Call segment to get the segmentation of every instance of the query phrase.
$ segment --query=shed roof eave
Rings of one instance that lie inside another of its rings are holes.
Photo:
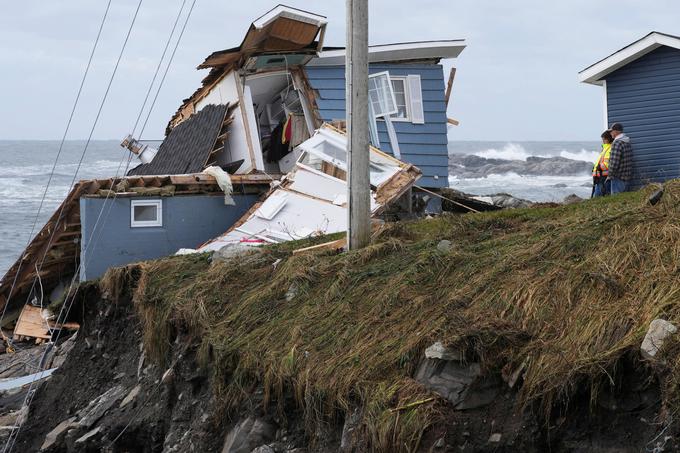
[[[666,46],[678,49],[680,49],[680,37],[657,32],[652,32],[642,38],[615,52],[609,56],[590,66],[579,72],[579,82],[597,85],[601,85],[602,80],[609,74],[634,61],[662,46]]]
[[[373,63],[394,61],[457,58],[467,45],[465,39],[458,39],[456,40],[445,40],[399,43],[369,46],[369,62]],[[318,57],[313,59],[308,65],[313,66],[323,66],[344,64],[345,60],[346,48],[338,48],[336,49],[319,51]]]
[[[258,18],[253,22],[253,26],[257,29],[261,29],[268,25],[276,19],[280,17],[283,17],[310,24],[320,27],[327,24],[327,18],[324,16],[285,5],[280,4]]]

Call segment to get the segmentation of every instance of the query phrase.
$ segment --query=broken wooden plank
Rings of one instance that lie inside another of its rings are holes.
[[[73,330],[77,330],[80,328],[80,324],[76,322],[72,322],[60,323],[60,324],[50,320],[48,320],[48,324],[50,328],[55,329]]]
[[[446,200],[456,205],[468,210],[472,212],[479,213],[479,211],[471,207],[456,201],[437,193],[421,187],[419,186],[413,186],[417,189],[425,192],[440,198],[444,200]]]
[[[447,123],[450,124],[457,126],[460,124],[459,121],[452,118],[447,118]]]
[[[340,249],[344,249],[346,247],[347,239],[346,237],[340,239],[299,249],[293,251],[293,255],[297,255],[310,252],[331,250],[332,251],[336,251]]]
[[[29,305],[25,305],[18,319],[14,332],[14,336],[35,338],[50,339],[51,337],[47,321],[43,319],[40,308]]]
[[[173,184],[183,184],[187,185],[204,184],[216,184],[216,181],[214,177],[206,174],[189,174],[187,175],[171,175],[170,178]],[[280,179],[280,175],[273,175],[254,173],[255,174],[239,175],[229,175],[233,184],[259,184],[268,183],[275,179]]]
[[[448,106],[452,89],[453,83],[455,76],[456,72],[456,68],[452,66],[447,84],[447,87],[445,95],[445,106]]]

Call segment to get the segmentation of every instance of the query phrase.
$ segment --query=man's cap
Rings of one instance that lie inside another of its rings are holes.
[[[620,123],[613,123],[610,128],[610,130],[615,131],[623,132],[623,125]]]

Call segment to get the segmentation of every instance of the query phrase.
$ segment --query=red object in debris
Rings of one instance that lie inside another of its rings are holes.
[[[250,238],[244,237],[240,239],[240,242],[245,243],[262,243],[266,242],[262,239],[256,238]]]

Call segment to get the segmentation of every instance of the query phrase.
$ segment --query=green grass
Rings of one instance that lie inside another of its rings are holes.
[[[410,378],[426,347],[435,341],[466,348],[490,373],[528,361],[520,396],[524,404],[539,402],[547,409],[570,398],[579,386],[589,386],[594,396],[626,352],[638,349],[649,323],[658,316],[680,324],[680,284],[680,182],[668,183],[663,201],[654,207],[645,202],[650,190],[566,206],[459,215],[388,225],[366,249],[337,255],[323,252],[293,256],[291,250],[311,244],[289,243],[226,262],[211,263],[206,255],[173,257],[110,271],[101,284],[112,295],[132,284],[133,298],[143,323],[146,349],[158,362],[166,362],[176,329],[187,329],[199,343],[203,364],[212,370],[215,393],[227,413],[239,407],[258,384],[265,387],[265,403],[283,409],[284,396],[292,395],[307,419],[310,435],[318,424],[356,406],[364,408],[364,433],[372,449],[415,450],[425,429],[437,422],[439,401],[396,412],[388,410],[432,395]],[[435,245],[444,238],[453,241],[451,253],[438,253]],[[672,371],[680,370],[679,354],[672,353],[667,360]],[[669,377],[666,386],[674,399],[679,386]],[[284,295],[294,285],[298,293],[289,303]],[[271,264],[281,258],[276,270]]]

